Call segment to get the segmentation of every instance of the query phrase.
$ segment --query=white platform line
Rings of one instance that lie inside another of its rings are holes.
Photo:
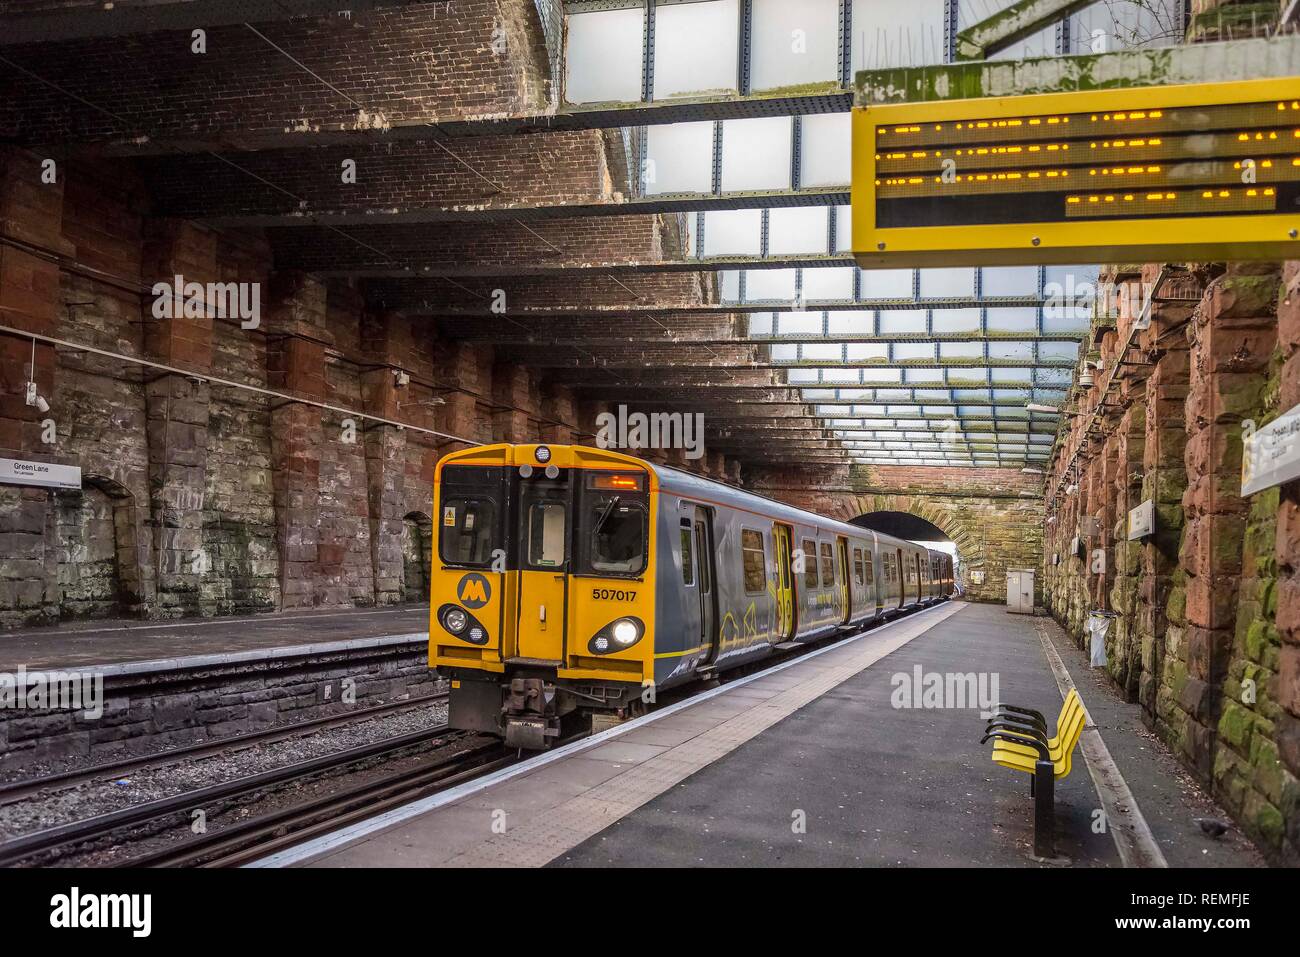
[[[120,634],[124,632],[140,632],[238,625],[261,625],[306,620],[315,621],[342,617],[357,618],[380,616],[390,616],[418,611],[428,612],[428,603],[420,603],[364,611],[312,612],[296,614],[271,613],[264,616],[233,616],[217,617],[195,621],[169,622],[133,621],[110,627],[72,627],[62,630],[48,628],[17,630],[5,633],[8,638],[41,637],[53,634],[60,637],[99,634]]]
[[[903,625],[913,625],[924,618],[942,610],[951,610],[950,603],[945,602],[830,644],[790,660],[693,696],[651,713],[431,796],[410,803],[244,865],[251,868],[286,867],[315,858],[407,820],[461,800],[493,786],[531,772],[563,758],[586,751],[621,735],[766,677],[866,638],[874,638]]]
[[[1084,702],[1087,724],[1080,740],[1080,746],[1090,775],[1103,806],[1108,829],[1114,839],[1123,867],[1165,868],[1169,866],[1140,810],[1136,799],[1111,755]],[[1035,628],[1062,697],[1067,696],[1070,690],[1078,691],[1065,664],[1048,635],[1046,627],[1039,620],[1035,620]]]

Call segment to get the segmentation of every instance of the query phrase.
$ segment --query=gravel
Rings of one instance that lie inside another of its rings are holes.
[[[161,767],[142,769],[119,779],[102,780],[49,791],[0,806],[0,839],[9,839],[19,835],[68,823],[270,770],[279,769],[290,764],[446,724],[447,702],[434,702],[395,713],[363,719],[353,724],[311,732],[291,739],[251,745],[240,750],[196,759],[186,759]]]

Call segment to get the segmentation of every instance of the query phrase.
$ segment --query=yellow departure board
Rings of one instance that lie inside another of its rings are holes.
[[[1300,77],[1289,78],[859,107],[853,113],[852,249],[863,267],[1300,258]]]

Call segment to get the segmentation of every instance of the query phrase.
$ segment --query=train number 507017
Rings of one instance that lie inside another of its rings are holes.
[[[620,590],[597,588],[593,588],[592,593],[593,599],[600,600],[627,601],[634,601],[636,596],[636,590]]]

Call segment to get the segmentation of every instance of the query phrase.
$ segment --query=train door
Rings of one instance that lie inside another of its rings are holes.
[[[918,603],[923,599],[923,586],[921,557],[919,552],[913,554],[913,560],[916,588],[916,598]]]
[[[534,480],[522,485],[519,523],[520,561],[517,610],[517,657],[540,662],[562,662],[565,654],[565,632],[569,560],[569,498],[568,475],[563,475],[558,479]]]
[[[866,604],[871,613],[872,617],[878,615],[881,609],[881,602],[880,598],[881,590],[877,577],[878,572],[875,561],[876,546],[873,540],[872,545],[865,549],[865,564]],[[883,577],[883,571],[879,572]]]
[[[897,583],[897,607],[900,608],[904,607],[906,603],[906,596],[905,575],[906,568],[902,550],[895,548],[895,567]]]
[[[777,640],[782,641],[792,639],[794,632],[794,601],[792,579],[792,529],[788,526],[774,523],[773,528],[777,568],[776,588],[777,592],[778,629]]]
[[[716,557],[713,534],[712,510],[697,505],[694,510],[694,539],[698,578],[697,587],[700,611],[700,644],[710,648],[705,661],[715,661],[718,651],[719,633],[717,599],[715,583]]]
[[[837,551],[839,575],[839,591],[841,606],[841,620],[846,623],[850,620],[851,612],[850,568],[848,558],[848,552],[847,539],[840,535],[837,539]]]

